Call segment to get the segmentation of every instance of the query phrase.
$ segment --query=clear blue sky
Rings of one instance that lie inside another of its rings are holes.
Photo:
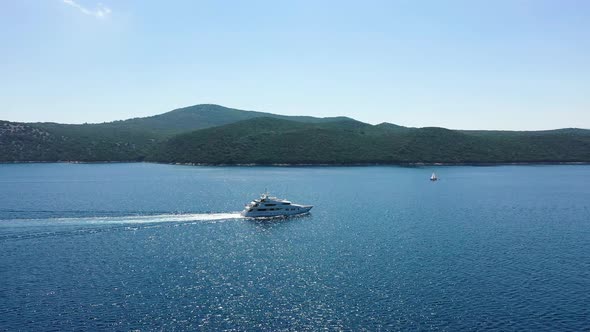
[[[465,129],[544,129],[564,127],[590,128],[590,1],[544,0],[444,1],[219,1],[175,0],[165,1],[129,0],[0,0],[0,119],[15,121],[99,122],[158,114],[180,107],[203,103],[214,103],[231,107],[285,114],[324,116],[346,115],[369,123],[389,122],[409,126],[436,126]]]

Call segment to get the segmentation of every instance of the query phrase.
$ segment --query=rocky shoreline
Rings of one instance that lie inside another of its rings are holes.
[[[442,166],[529,166],[552,165],[590,165],[590,162],[585,161],[567,162],[510,162],[500,163],[478,162],[451,163],[445,162],[428,163],[422,162],[392,163],[300,163],[219,163],[186,163],[164,162],[136,161],[9,161],[11,162],[3,161],[0,164],[35,164],[40,163],[44,164],[53,163],[84,164],[108,164],[131,163],[146,163],[189,166],[226,167],[236,166],[237,167],[359,167],[382,166],[419,167]]]

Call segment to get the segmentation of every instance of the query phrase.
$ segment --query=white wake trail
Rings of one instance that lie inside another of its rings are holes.
[[[166,214],[144,215],[112,216],[90,217],[75,217],[57,218],[35,219],[30,219],[12,220],[8,223],[13,227],[42,226],[73,225],[98,225],[121,224],[148,224],[157,223],[178,222],[211,221],[238,219],[243,218],[239,212],[231,212],[227,213],[200,213],[196,214],[192,213]],[[3,226],[8,226],[6,220]]]
[[[107,217],[85,218],[67,218],[89,223],[100,223],[135,224],[154,223],[177,222],[204,221],[210,221],[242,218],[239,212],[234,212],[232,213],[213,213],[191,214],[170,214],[148,215],[123,216],[119,217]],[[66,218],[58,219],[63,222]]]

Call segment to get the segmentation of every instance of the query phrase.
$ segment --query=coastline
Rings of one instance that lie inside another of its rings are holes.
[[[169,165],[190,166],[215,167],[360,167],[383,166],[416,167],[449,166],[479,166],[483,167],[498,166],[541,166],[545,165],[549,166],[554,165],[590,165],[590,161],[560,162],[561,161],[549,162],[501,162],[497,163],[485,162],[462,162],[458,163],[440,162],[419,162],[389,163],[185,163],[167,162],[145,161],[135,161],[131,160],[129,161],[0,161],[0,164],[113,164],[136,163],[143,163]]]

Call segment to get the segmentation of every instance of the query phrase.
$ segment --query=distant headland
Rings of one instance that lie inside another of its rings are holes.
[[[372,125],[346,117],[319,118],[306,116],[288,116],[227,108],[219,105],[204,104],[178,109],[155,116],[95,124],[24,123],[0,121],[0,162],[138,162],[142,161],[202,165],[335,165],[454,165],[537,164],[590,163],[590,130],[573,128],[539,131],[492,131],[452,130],[436,127],[412,128],[386,123]]]

